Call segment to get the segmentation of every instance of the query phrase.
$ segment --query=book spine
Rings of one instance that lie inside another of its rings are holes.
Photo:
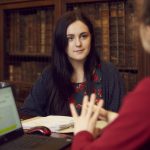
[[[102,37],[102,42],[101,40],[102,44],[102,59],[105,61],[109,61],[110,59],[110,54],[109,39],[109,10],[108,3],[102,3],[102,5],[100,7],[100,15],[102,24],[101,28],[103,29],[101,31],[102,35],[101,33]]]
[[[117,4],[115,3],[110,3],[110,60],[113,64],[118,65],[119,61],[118,60],[119,55],[118,40],[118,19],[117,8]]]

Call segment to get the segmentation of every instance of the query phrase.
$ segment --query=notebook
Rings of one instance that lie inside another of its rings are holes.
[[[51,150],[49,149],[56,150],[61,150],[65,148],[71,144],[71,140],[66,138],[62,138],[48,137],[37,135],[30,135],[24,134],[24,133],[19,116],[15,102],[15,99],[12,91],[12,87],[9,85],[5,85],[7,86],[1,86],[0,89],[0,150],[26,150],[24,149],[28,150],[32,149],[32,150],[36,149],[37,150]]]

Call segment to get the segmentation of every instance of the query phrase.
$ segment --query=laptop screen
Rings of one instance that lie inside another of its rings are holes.
[[[2,136],[15,130],[21,128],[21,125],[19,117],[16,106],[13,93],[12,94],[12,90],[10,86],[6,87],[0,88],[0,136]]]

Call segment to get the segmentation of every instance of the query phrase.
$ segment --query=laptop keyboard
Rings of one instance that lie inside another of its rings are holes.
[[[50,139],[48,137],[40,136],[38,138],[38,135],[34,136],[36,135],[25,135],[13,141],[9,142],[5,145],[3,147],[3,144],[0,148],[0,150],[21,150],[19,149],[23,150],[27,150],[36,148],[47,141],[48,140]]]

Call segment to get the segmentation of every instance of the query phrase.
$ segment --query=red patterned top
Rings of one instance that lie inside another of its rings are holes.
[[[74,94],[68,99],[70,99],[70,103],[74,103],[75,104],[78,111],[80,111],[83,98],[84,95],[87,95],[87,90],[86,92],[87,86],[87,82],[85,81],[86,82],[78,83],[72,83],[74,88]],[[97,98],[96,103],[102,98],[102,81],[101,83],[102,75],[101,70],[101,66],[100,63],[94,71],[92,76],[93,86],[94,84],[94,89],[93,93],[95,93]]]

